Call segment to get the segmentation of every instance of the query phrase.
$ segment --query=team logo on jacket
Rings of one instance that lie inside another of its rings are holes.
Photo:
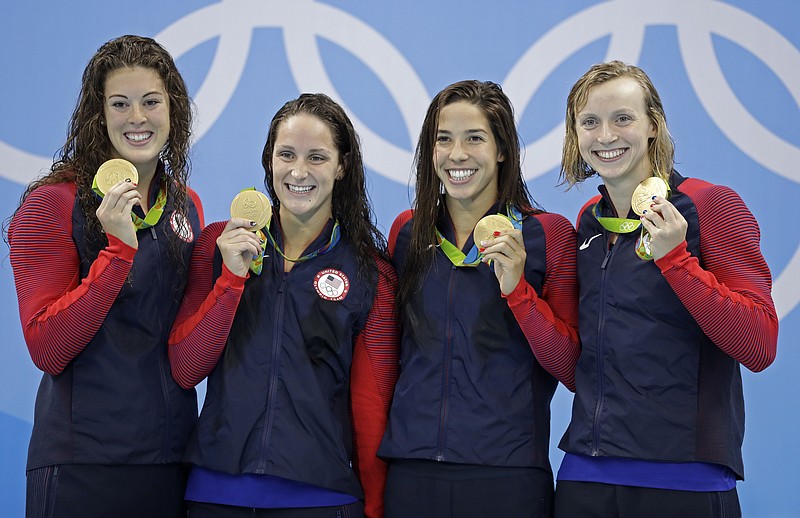
[[[172,230],[179,238],[188,243],[190,243],[195,239],[191,225],[185,216],[182,213],[174,212],[170,218],[170,222]]]
[[[314,280],[314,287],[319,296],[323,299],[331,301],[339,301],[344,299],[347,295],[349,291],[349,279],[344,273],[336,269],[328,268],[317,273]]]

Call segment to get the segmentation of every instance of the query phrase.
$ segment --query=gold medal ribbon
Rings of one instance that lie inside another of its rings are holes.
[[[286,260],[292,262],[303,262],[319,255],[325,254],[338,244],[341,236],[340,226],[338,220],[336,220],[332,229],[330,238],[326,244],[316,250],[297,258],[291,258],[285,255],[270,232],[268,223],[263,230],[260,229],[255,232],[262,241],[268,239],[276,251]],[[257,275],[261,273],[263,266],[264,252],[255,256],[251,262],[250,270]]]
[[[441,249],[455,267],[474,267],[480,264],[484,254],[479,252],[477,243],[474,243],[468,254],[464,254],[458,247],[447,240],[437,228],[436,232],[438,243],[437,247]],[[508,204],[506,208],[506,215],[498,214],[508,218],[511,222],[515,229],[522,229],[522,215],[520,210]]]
[[[592,214],[603,227],[608,231],[620,234],[627,233],[640,229],[640,235],[635,242],[635,251],[638,257],[643,260],[653,260],[650,251],[650,235],[645,229],[640,220],[611,217],[602,217],[599,213],[599,202],[592,207]],[[668,183],[660,177],[653,176],[642,181],[636,188],[632,194],[631,204],[633,211],[641,216],[646,213],[653,199],[657,196],[669,198],[671,191]]]

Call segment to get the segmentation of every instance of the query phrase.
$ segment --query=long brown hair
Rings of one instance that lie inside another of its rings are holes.
[[[433,262],[436,252],[437,238],[435,230],[436,224],[445,214],[444,196],[435,168],[434,155],[440,113],[445,106],[457,102],[467,102],[481,109],[487,118],[499,151],[505,159],[498,163],[498,201],[502,207],[508,204],[515,206],[524,213],[540,212],[534,205],[522,174],[520,154],[520,140],[515,123],[513,108],[508,98],[497,83],[466,80],[449,85],[435,96],[429,106],[422,127],[416,149],[414,162],[416,171],[416,190],[412,231],[408,252],[398,293],[400,304],[419,288],[423,275]]]
[[[655,136],[650,140],[648,148],[648,159],[653,173],[667,181],[674,167],[674,142],[668,130],[664,109],[660,97],[651,80],[641,68],[617,60],[594,65],[574,84],[568,96],[565,123],[565,136],[562,154],[560,177],[560,185],[566,184],[569,188],[597,174],[581,157],[576,127],[578,113],[586,104],[590,91],[595,87],[608,81],[623,77],[628,77],[636,81],[643,91],[645,105],[650,121],[655,129]]]
[[[89,260],[93,260],[107,241],[96,213],[100,200],[92,190],[92,181],[99,166],[112,156],[113,148],[104,123],[105,82],[110,73],[121,68],[143,67],[154,70],[162,81],[169,100],[170,134],[161,155],[165,174],[170,178],[168,194],[176,211],[187,214],[187,181],[190,170],[189,154],[192,114],[191,103],[186,85],[172,58],[165,48],[151,38],[132,35],[125,35],[109,41],[100,47],[90,60],[83,73],[80,94],[69,124],[67,138],[49,172],[29,184],[20,199],[20,206],[32,191],[41,186],[67,182],[76,182],[79,202],[87,223],[86,240],[89,251]],[[185,265],[179,250],[183,244],[177,235],[170,234],[170,255],[178,267],[185,271]]]
[[[340,105],[323,93],[304,93],[296,99],[286,102],[272,118],[262,156],[262,165],[265,171],[265,186],[272,200],[275,210],[279,210],[280,202],[273,185],[272,156],[279,126],[282,122],[295,115],[304,114],[315,117],[327,125],[330,130],[339,155],[340,165],[344,171],[343,177],[334,183],[332,198],[332,216],[339,221],[342,235],[356,251],[359,264],[359,275],[366,280],[374,279],[373,273],[376,255],[388,260],[385,238],[376,227],[374,215],[366,187],[366,178],[359,138],[349,118]]]

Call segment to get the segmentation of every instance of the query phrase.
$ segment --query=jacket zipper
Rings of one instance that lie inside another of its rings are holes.
[[[445,457],[444,453],[446,445],[446,428],[449,397],[451,387],[450,376],[452,357],[452,335],[451,330],[452,324],[453,302],[453,295],[455,286],[457,266],[451,266],[451,272],[449,281],[448,292],[445,339],[443,349],[442,378],[440,416],[439,429],[435,461],[444,461]]]
[[[161,381],[161,387],[165,405],[165,420],[166,424],[163,439],[162,454],[165,459],[169,458],[171,447],[170,441],[172,428],[172,417],[171,402],[168,387],[168,375],[165,363],[165,358],[166,354],[163,355],[159,353],[158,358],[159,369]],[[163,270],[161,260],[162,259],[155,226],[151,226],[150,229],[153,240],[153,245],[156,249],[156,255],[158,263],[155,270],[159,286],[163,281]],[[160,311],[157,318],[162,319]]]
[[[600,417],[604,395],[603,370],[603,351],[602,332],[604,319],[605,307],[604,303],[608,271],[607,267],[613,253],[615,247],[611,247],[607,246],[607,250],[601,265],[600,292],[599,310],[597,328],[597,350],[596,355],[597,377],[597,398],[592,426],[592,449],[591,456],[599,456],[599,441],[598,432]]]
[[[266,469],[267,457],[267,449],[271,436],[271,429],[273,421],[273,407],[279,368],[279,359],[281,346],[280,339],[282,335],[285,291],[284,289],[290,272],[284,275],[278,290],[277,300],[275,302],[275,325],[273,328],[273,333],[270,370],[269,377],[269,387],[267,393],[265,420],[261,441],[261,453],[257,473],[264,473]]]

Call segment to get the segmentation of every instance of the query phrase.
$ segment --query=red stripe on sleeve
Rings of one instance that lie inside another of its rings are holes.
[[[72,182],[39,187],[29,195],[12,220],[9,231],[10,256],[19,304],[20,318],[28,350],[35,365],[47,374],[58,375],[80,353],[97,332],[128,276],[136,251],[109,234],[109,244],[92,264],[86,278],[80,280],[79,257],[72,235],[72,212],[76,197],[76,186]]]
[[[351,391],[352,411],[355,435],[356,467],[365,495],[365,512],[368,517],[383,517],[383,494],[385,486],[387,468],[385,463],[377,457],[377,451],[386,427],[391,401],[398,375],[399,349],[399,327],[395,303],[397,278],[390,264],[378,259],[379,278],[376,295],[364,329],[357,337],[351,371]]]
[[[578,298],[576,244],[576,233],[570,222],[562,216],[550,213],[542,213],[535,216],[542,224],[546,239],[546,272],[541,299],[523,276],[515,289],[505,297],[533,352],[540,364],[571,391],[575,391],[575,368],[580,352],[577,328],[578,312]]]
[[[168,351],[173,378],[183,388],[192,388],[208,375],[216,365],[223,351],[244,287],[245,278],[236,276],[223,265],[219,279],[213,279],[213,260],[216,248],[216,239],[222,232],[227,222],[217,222],[211,224],[202,231],[193,250],[187,286],[182,303],[170,334]]]
[[[188,194],[195,206],[199,220],[201,230],[205,227],[204,216],[204,211],[202,203],[197,193],[191,188],[187,188]]]
[[[398,235],[400,231],[413,216],[413,210],[406,210],[397,216],[391,227],[388,240],[388,254],[393,257]]]
[[[719,348],[753,372],[758,372],[769,366],[775,359],[777,346],[778,320],[771,294],[772,281],[771,274],[760,250],[760,230],[755,219],[740,197],[732,189],[693,179],[686,179],[679,188],[695,201],[698,215],[702,264],[687,251],[686,242],[674,249],[656,263],[676,294],[704,332]]]

